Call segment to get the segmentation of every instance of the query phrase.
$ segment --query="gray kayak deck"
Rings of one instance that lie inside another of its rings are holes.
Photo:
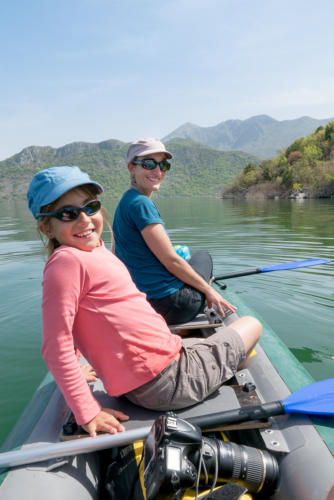
[[[279,417],[270,418],[270,428],[265,426],[258,430],[267,449],[275,454],[279,460],[282,480],[278,491],[272,498],[279,500],[290,498],[303,498],[303,500],[327,499],[330,491],[334,486],[334,459],[309,419],[305,416],[284,415]],[[23,498],[38,500],[61,498],[65,500],[76,498],[82,500],[98,498],[98,458],[96,452],[34,464],[26,467],[18,467],[7,475],[0,489],[0,499]],[[241,386],[248,381],[256,385],[257,394],[261,401],[281,400],[288,396],[290,392],[281,378],[273,368],[262,348],[258,345],[256,355],[251,357],[246,368],[237,373],[235,382]],[[28,447],[43,443],[59,442],[63,424],[69,416],[69,412],[61,395],[57,389],[26,443]],[[127,431],[143,428],[151,425],[160,413],[146,410],[131,403],[123,397],[113,399],[105,393],[102,383],[98,381],[92,387],[94,394],[103,406],[118,409],[129,415],[130,419],[125,425]],[[240,407],[240,402],[232,387],[225,385],[204,402],[182,411],[174,412],[183,418],[208,414]],[[82,470],[86,471],[84,477],[80,477]]]
[[[308,417],[300,415],[284,415],[270,418],[268,424],[257,430],[267,450],[272,451],[279,460],[281,477],[279,489],[272,498],[279,500],[290,498],[301,498],[305,500],[329,500],[334,493],[334,457],[318,432],[317,427],[329,430],[334,428],[334,417],[318,418],[316,428]],[[69,500],[75,498],[79,500],[90,500],[98,498],[99,460],[97,453],[88,453],[77,456],[51,460],[27,466],[16,467],[7,474],[3,474],[3,481],[0,487],[0,499],[11,500],[23,497],[29,500],[56,499]],[[264,334],[260,345],[256,347],[256,354],[249,359],[246,369],[238,372],[234,383],[241,386],[247,382],[255,383],[257,396],[263,402],[281,400],[287,397],[291,392],[293,385],[306,385],[312,381],[268,326],[259,318],[264,325]],[[63,433],[62,429],[70,414],[69,410],[62,396],[52,380],[48,379],[47,383],[41,386],[35,401],[31,406],[31,414],[27,411],[16,427],[16,431],[7,442],[7,449],[19,446],[17,436],[20,432],[20,428],[25,427],[24,449],[44,444],[59,443]],[[143,429],[152,425],[155,419],[160,413],[144,409],[132,404],[125,397],[113,398],[106,394],[102,384],[99,380],[91,386],[95,396],[103,406],[121,410],[130,416],[130,420],[125,423],[126,432]],[[183,418],[209,414],[240,407],[240,400],[231,386],[225,385],[205,401],[188,409],[174,412]],[[238,304],[238,311],[241,315],[253,313],[245,307]],[[274,367],[284,363],[279,371]],[[287,382],[288,374],[291,382],[288,388]],[[232,316],[226,323],[234,321]],[[45,402],[41,403],[43,393]],[[232,296],[231,302],[235,303]]]

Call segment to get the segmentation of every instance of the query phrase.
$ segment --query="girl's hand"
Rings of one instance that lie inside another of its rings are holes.
[[[237,308],[221,296],[219,292],[217,292],[214,288],[210,286],[210,288],[205,294],[208,305],[210,309],[214,303],[217,307],[218,311],[221,315],[223,317],[225,316],[224,309],[224,308],[233,312],[235,312]]]
[[[87,382],[95,382],[97,379],[97,375],[93,367],[89,364],[82,364],[84,365],[80,365],[80,367]]]
[[[97,432],[105,432],[109,433],[114,434],[118,432],[123,432],[125,429],[121,423],[117,419],[124,421],[129,419],[130,417],[119,411],[106,408],[102,408],[98,414],[89,422],[81,426],[89,433],[91,437],[96,437]]]

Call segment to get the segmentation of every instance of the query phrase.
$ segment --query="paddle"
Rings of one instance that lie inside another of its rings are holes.
[[[217,282],[217,280],[229,279],[231,278],[244,276],[261,273],[294,269],[324,264],[331,262],[329,259],[311,259],[305,260],[295,261],[277,264],[272,266],[247,270],[243,271],[224,274],[214,277],[214,282]]]
[[[210,428],[219,425],[223,425],[251,420],[256,420],[278,415],[294,413],[298,413],[310,415],[334,415],[334,377],[308,385],[291,394],[285,400],[265,403],[261,405],[248,406],[241,408],[226,411],[188,419],[202,428]]]
[[[221,425],[268,417],[288,413],[300,413],[308,415],[334,415],[334,378],[311,384],[300,389],[288,396],[285,400],[267,403],[257,406],[246,407],[203,416],[193,417],[187,420],[206,429]],[[56,458],[76,455],[124,445],[146,438],[152,426],[147,426],[139,429],[129,430],[113,435],[105,434],[92,438],[86,438],[40,446],[33,446],[14,451],[0,453],[0,468],[6,468],[33,463]]]

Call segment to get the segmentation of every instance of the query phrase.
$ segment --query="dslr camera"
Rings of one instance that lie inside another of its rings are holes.
[[[237,483],[245,487],[250,492],[264,492],[269,495],[276,489],[279,476],[279,468],[276,458],[267,451],[222,440],[203,437],[199,427],[186,420],[180,418],[171,412],[158,417],[154,423],[144,445],[144,480],[147,500],[153,500],[157,498],[158,493],[165,493],[174,494],[173,498],[180,498],[180,494],[187,488],[192,487],[199,483],[203,486],[207,485],[209,477],[213,486],[216,481]]]

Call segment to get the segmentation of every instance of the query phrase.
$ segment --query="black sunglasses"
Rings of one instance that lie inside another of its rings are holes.
[[[161,171],[164,172],[169,170],[171,166],[170,162],[169,162],[165,159],[159,162],[152,158],[148,158],[146,159],[138,160],[134,160],[131,162],[135,165],[141,165],[144,169],[151,170],[155,169],[158,165],[159,166]]]
[[[84,212],[86,215],[91,216],[97,213],[101,208],[101,204],[100,200],[92,200],[87,203],[81,207],[71,206],[61,208],[53,212],[43,213],[38,213],[37,216],[38,218],[45,217],[53,217],[59,220],[64,222],[68,222],[73,221],[78,218],[81,212]]]

